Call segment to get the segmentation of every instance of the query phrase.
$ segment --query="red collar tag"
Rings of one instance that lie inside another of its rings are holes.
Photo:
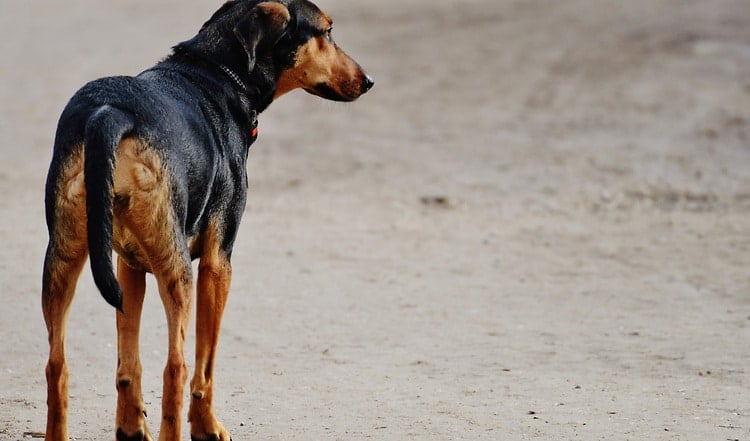
[[[257,112],[256,110],[252,110],[250,117],[250,124],[252,128],[250,133],[251,135],[251,139],[253,140],[257,137],[258,133],[258,123]]]

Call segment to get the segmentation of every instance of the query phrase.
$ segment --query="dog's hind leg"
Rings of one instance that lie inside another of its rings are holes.
[[[228,257],[219,247],[220,241],[216,234],[216,228],[208,228],[203,241],[203,250],[198,269],[198,287],[196,297],[196,358],[194,375],[191,381],[191,400],[188,415],[193,440],[205,440],[230,441],[229,432],[216,419],[213,408],[213,380],[214,364],[219,335],[221,319],[228,295],[231,276],[231,266]]]
[[[70,305],[74,295],[76,282],[85,262],[86,255],[85,246],[82,254],[75,256],[61,256],[51,245],[48,249],[43,272],[42,307],[44,317],[48,332],[49,346],[49,359],[46,367],[47,387],[47,405],[48,409],[45,441],[67,441],[68,377],[68,369],[65,357],[65,341],[67,318]]]
[[[170,226],[175,224],[168,220],[161,225],[166,225],[164,232],[144,238],[141,242],[149,256],[151,267],[157,281],[159,293],[165,309],[168,331],[168,347],[167,360],[163,375],[162,415],[159,436],[159,441],[178,441],[181,436],[181,419],[184,396],[184,388],[188,375],[188,369],[184,353],[185,341],[189,322],[192,298],[192,272],[187,245],[178,239],[180,235],[170,231]],[[171,219],[171,215],[165,213],[164,217],[156,215],[158,219]]]
[[[45,440],[50,441],[67,441],[68,371],[65,356],[65,340],[68,311],[75,292],[76,283],[81,272],[88,254],[86,226],[85,192],[83,182],[83,163],[79,148],[60,169],[55,169],[47,185],[47,215],[50,237],[44,262],[42,288],[42,309],[48,333],[49,345],[49,356],[46,371],[48,389],[47,396],[47,404],[48,410]]]
[[[146,409],[143,401],[141,384],[142,368],[139,352],[139,335],[141,315],[146,286],[145,279],[145,271],[131,268],[119,257],[118,262],[118,280],[123,293],[123,312],[117,311],[118,362],[116,384],[118,395],[116,422],[116,440],[121,441],[150,441],[152,438],[146,425]]]
[[[117,161],[114,177],[114,210],[117,220],[137,247],[140,264],[146,264],[157,280],[159,292],[166,312],[169,342],[167,360],[163,376],[162,418],[160,427],[159,440],[180,440],[181,416],[184,387],[188,374],[184,354],[184,347],[192,299],[192,271],[187,243],[175,211],[175,206],[186,206],[185,202],[176,200],[186,195],[175,195],[168,171],[159,155],[146,142],[132,138],[122,139],[118,148]],[[141,292],[142,276],[120,265],[124,290],[129,282],[134,284],[133,288]],[[129,329],[130,337],[122,336],[120,341],[127,345],[133,345],[138,338]],[[135,317],[130,317],[133,323],[118,322],[128,329],[135,326]],[[141,400],[128,401],[130,406],[140,406]],[[133,429],[133,423],[139,420],[130,420],[128,428]],[[131,312],[124,304],[123,308],[126,315]],[[131,346],[129,352],[134,353]]]
[[[176,260],[173,266],[168,270],[155,273],[158,282],[160,295],[163,302],[167,318],[169,344],[167,361],[163,376],[162,418],[159,437],[159,441],[179,440],[181,433],[181,413],[183,402],[184,388],[188,375],[188,371],[184,353],[184,348],[189,320],[192,297],[192,285],[190,263],[188,256],[183,261]]]

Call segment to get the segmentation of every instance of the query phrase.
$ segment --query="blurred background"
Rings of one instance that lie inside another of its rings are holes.
[[[234,278],[217,361],[217,414],[236,439],[489,439],[750,439],[749,351],[750,327],[750,9],[747,0],[560,0],[430,0],[363,2],[320,0],[317,4],[334,18],[334,39],[374,77],[377,85],[356,103],[334,104],[298,91],[280,99],[260,117],[260,138],[250,151],[248,208],[234,252]],[[137,74],[168,54],[170,46],[191,37],[220,4],[203,1],[0,1],[0,278],[0,441],[39,437],[45,427],[46,334],[40,308],[41,265],[46,244],[42,192],[57,119],[69,97],[86,82],[104,75]],[[116,399],[114,312],[100,297],[85,269],[71,313],[67,348],[71,374],[70,435],[82,441],[112,437]],[[144,391],[152,433],[157,431],[166,340],[165,317],[151,278],[142,332]]]

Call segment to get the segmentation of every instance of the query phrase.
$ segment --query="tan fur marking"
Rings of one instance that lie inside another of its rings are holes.
[[[75,283],[85,263],[86,253],[76,259],[68,260],[55,257],[53,252],[48,257],[47,266],[45,264],[42,293],[42,308],[48,332],[49,356],[45,371],[47,380],[47,420],[45,441],[68,441],[67,429],[68,385],[69,372],[65,358],[65,342],[67,318],[70,305],[74,295]]]
[[[188,376],[188,370],[184,355],[184,347],[189,320],[192,298],[192,280],[190,271],[190,262],[182,261],[177,267],[159,269],[155,274],[158,283],[159,291],[166,314],[169,339],[167,361],[163,374],[162,416],[159,439],[164,441],[169,440],[180,439],[184,387]]]
[[[323,36],[318,36],[312,38],[298,49],[295,60],[295,64],[290,68],[282,72],[278,81],[274,99],[292,90],[299,88],[310,90],[320,84],[325,84],[342,97],[357,97],[360,93],[360,85],[364,77],[363,70],[345,52]]]
[[[188,416],[191,427],[191,436],[200,439],[210,439],[214,436],[223,441],[228,441],[230,437],[228,432],[216,418],[213,408],[214,364],[219,336],[221,320],[228,296],[231,277],[231,265],[225,254],[220,250],[222,235],[219,223],[212,221],[203,236],[203,251],[200,258],[196,304],[196,353],[195,372],[190,384],[191,398]]]
[[[130,267],[120,258],[118,262],[118,280],[123,292],[123,309],[126,313],[116,312],[118,361],[116,380],[116,386],[118,393],[116,420],[116,428],[131,437],[139,433],[144,434],[144,440],[152,439],[145,420],[146,411],[141,388],[142,367],[139,354],[139,333],[142,308],[146,285],[144,272]]]
[[[323,13],[319,15],[318,16],[319,21],[317,25],[319,29],[327,29],[331,27],[333,23],[331,17],[327,14],[321,11]]]
[[[146,144],[139,140],[127,137],[121,141],[118,147],[114,175],[114,196],[113,247],[131,267],[154,272],[154,266],[167,267],[174,264],[175,254],[179,254],[175,248],[176,241],[173,216],[170,203],[171,193],[167,173],[158,154]]]
[[[75,259],[87,256],[86,205],[85,201],[86,195],[83,170],[84,165],[83,152],[83,145],[75,148],[69,160],[63,167],[58,182],[57,198],[55,202],[55,223],[53,227],[53,245],[56,255],[64,259]]]
[[[145,144],[140,141],[133,138],[126,138],[121,141],[117,150],[116,165],[114,177],[115,194],[122,193],[129,193],[135,191],[149,191],[153,190],[157,183],[163,180],[163,172],[160,158]]]
[[[42,291],[42,308],[47,329],[50,352],[46,368],[47,386],[47,430],[45,440],[67,441],[68,369],[65,357],[65,338],[68,311],[73,298],[76,283],[88,255],[86,225],[85,190],[83,183],[83,146],[74,148],[70,158],[63,166],[57,184],[54,223],[51,227],[52,231],[45,261]]]
[[[291,18],[289,11],[285,6],[280,3],[268,2],[264,2],[257,5],[256,7],[264,13],[271,20],[270,25],[275,28],[281,30]]]

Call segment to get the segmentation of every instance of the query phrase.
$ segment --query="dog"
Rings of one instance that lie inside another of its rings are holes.
[[[118,365],[116,375],[117,403],[115,436],[118,441],[153,440],[146,424],[146,411],[141,389],[141,368],[138,341],[146,272],[154,274],[166,313],[168,328],[168,355],[165,370],[159,440],[180,440],[180,419],[188,373],[184,349],[194,287],[191,260],[199,259],[196,292],[196,360],[190,385],[188,420],[193,440],[230,440],[230,434],[216,418],[212,407],[215,358],[221,320],[230,285],[232,249],[246,201],[248,150],[258,136],[257,115],[283,94],[299,88],[330,101],[354,101],[375,83],[332,39],[332,19],[308,0],[229,0],[214,13],[194,37],[173,47],[171,54],[151,68],[134,77],[123,76],[103,78],[86,84],[70,99],[59,119],[45,192],[46,221],[49,234],[42,279],[42,307],[49,339],[46,441],[67,440],[68,372],[64,353],[66,320],[78,278],[88,256],[95,284],[105,300],[116,308]],[[117,255],[117,276],[112,263],[113,249]]]

